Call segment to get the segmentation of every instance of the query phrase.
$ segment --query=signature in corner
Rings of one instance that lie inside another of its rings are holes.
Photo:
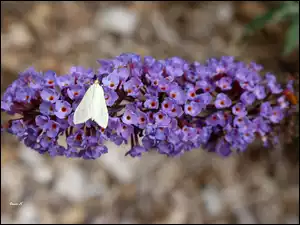
[[[10,205],[17,206],[18,205],[19,206],[23,204],[23,202],[16,203],[12,202],[10,202]]]

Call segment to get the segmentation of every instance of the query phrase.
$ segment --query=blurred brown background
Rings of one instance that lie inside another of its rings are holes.
[[[295,144],[299,139],[290,139],[287,133],[283,143],[275,149],[265,149],[258,145],[252,146],[245,154],[224,159],[197,149],[179,158],[169,158],[153,153],[144,155],[141,159],[134,159],[124,156],[127,147],[117,148],[113,145],[108,145],[109,153],[95,161],[89,161],[41,156],[27,148],[10,135],[1,133],[1,223],[294,223],[299,223],[299,145]],[[284,33],[288,24],[282,23],[268,26],[249,38],[242,40],[242,32],[245,25],[256,16],[267,11],[274,3],[252,2],[147,2],[18,2],[1,1],[1,94],[16,77],[18,73],[31,66],[44,71],[50,68],[60,74],[65,74],[72,65],[91,67],[97,66],[95,59],[113,57],[125,52],[135,52],[143,56],[150,55],[159,58],[179,56],[191,61],[203,61],[210,57],[232,55],[246,62],[255,61],[264,65],[267,70],[277,74],[279,79],[285,80],[288,75],[299,73],[299,49],[283,59],[282,55]],[[9,118],[2,113],[1,122]],[[290,132],[295,132],[294,127],[288,126]],[[20,205],[11,205],[11,203],[23,203]]]

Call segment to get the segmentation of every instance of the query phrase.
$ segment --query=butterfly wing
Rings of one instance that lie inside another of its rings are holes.
[[[95,84],[94,94],[93,98],[92,113],[92,118],[97,124],[103,128],[106,128],[108,124],[108,122],[109,116],[105,98],[103,89],[99,84]]]
[[[92,111],[93,98],[95,90],[95,85],[91,85],[88,90],[87,90],[80,103],[76,109],[75,111],[73,120],[74,124],[78,124],[83,123],[90,119],[91,119]]]

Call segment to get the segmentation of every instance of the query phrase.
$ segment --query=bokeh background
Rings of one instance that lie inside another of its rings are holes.
[[[124,156],[127,146],[117,148],[113,145],[108,145],[109,153],[95,161],[87,161],[79,159],[51,158],[47,156],[42,156],[27,148],[10,134],[1,134],[1,223],[179,223],[276,223],[299,224],[299,143],[299,132],[295,122],[299,117],[299,113],[287,121],[282,130],[281,144],[274,149],[264,149],[259,142],[250,147],[246,153],[225,159],[205,152],[200,149],[190,152],[179,158],[169,158],[153,153],[145,154],[140,160]],[[281,81],[293,76],[299,82],[299,49],[295,50],[287,56],[282,56],[284,38],[288,25],[284,22],[268,25],[248,38],[243,38],[243,28],[255,17],[264,13],[274,6],[275,2],[234,2],[226,1],[214,2],[210,1],[192,2],[68,2],[17,2],[1,1],[1,94],[17,76],[19,72],[31,66],[39,70],[54,70],[59,74],[65,74],[73,64],[88,67],[97,67],[96,59],[113,57],[125,52],[134,52],[144,56],[149,55],[159,58],[179,56],[191,61],[203,61],[210,57],[218,57],[224,55],[232,55],[246,62],[255,61],[262,64],[267,70],[276,74]],[[5,122],[9,117],[1,113],[1,123]],[[23,203],[17,207],[9,203]]]

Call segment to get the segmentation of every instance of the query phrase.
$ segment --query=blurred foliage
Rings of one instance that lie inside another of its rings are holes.
[[[264,28],[268,24],[274,24],[283,21],[289,21],[290,25],[286,33],[285,38],[285,42],[284,46],[283,55],[287,55],[299,46],[299,1],[284,1],[276,8],[274,8],[262,15],[260,15],[251,21],[245,28],[245,34],[248,35],[258,30]]]

